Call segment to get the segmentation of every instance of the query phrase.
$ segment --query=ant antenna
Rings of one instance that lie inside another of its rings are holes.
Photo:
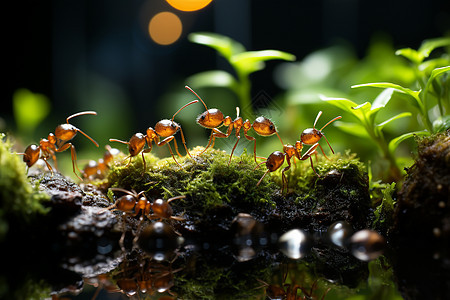
[[[66,120],[67,124],[69,124],[69,120],[72,118],[83,115],[88,115],[86,114],[92,115],[96,115],[98,114],[94,111],[86,111],[77,113],[74,114],[69,116]],[[77,128],[75,129],[82,134],[90,140],[97,147],[99,147],[99,144],[89,136],[81,130]]]
[[[331,123],[337,120],[343,118],[340,116],[338,116],[336,117],[328,122],[328,123],[323,126],[320,130],[321,131],[327,126]],[[323,135],[333,154],[335,153],[328,140],[325,135]]]
[[[337,120],[343,118],[340,116],[338,116],[336,117],[328,122],[328,123],[323,126],[320,130],[321,131],[327,126],[331,123]]]
[[[72,118],[82,115],[86,115],[87,114],[92,115],[96,115],[98,114],[94,111],[85,111],[83,112],[76,113],[72,115],[71,115],[68,117],[67,117],[66,121],[69,125],[69,120]]]
[[[207,112],[208,110],[208,109],[205,103],[202,99],[193,89],[186,85],[185,88],[192,92],[203,104],[206,110]]]
[[[186,104],[177,111],[173,116],[172,121],[173,121],[175,116],[183,109],[188,106],[195,103],[199,102],[198,100],[194,100]]]
[[[319,111],[318,115],[317,115],[314,123],[313,128],[315,128],[316,124],[322,113],[322,111]]]

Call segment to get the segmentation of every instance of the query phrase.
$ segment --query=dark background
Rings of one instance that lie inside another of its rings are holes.
[[[295,54],[299,60],[312,51],[343,41],[351,45],[359,56],[363,56],[371,38],[376,34],[383,33],[389,36],[397,48],[404,47],[417,48],[424,39],[443,36],[450,28],[449,0],[389,0],[369,1],[347,0],[293,1],[241,0],[216,0],[202,10],[195,12],[180,12],[174,9],[163,0],[121,0],[33,1],[13,2],[4,12],[5,17],[3,47],[6,51],[4,58],[6,67],[2,101],[1,117],[6,121],[6,129],[14,128],[11,101],[14,91],[20,88],[27,88],[33,92],[47,95],[52,103],[52,115],[62,117],[81,110],[99,109],[94,102],[99,82],[109,84],[118,89],[108,89],[112,95],[124,94],[127,107],[121,107],[124,120],[130,121],[133,128],[144,128],[160,119],[155,106],[161,96],[173,87],[173,83],[201,71],[219,68],[229,70],[227,64],[212,49],[189,42],[186,37],[189,32],[209,31],[227,35],[241,42],[250,50],[275,49]],[[147,23],[151,16],[162,10],[174,12],[180,17],[184,25],[182,38],[171,46],[159,46],[152,42],[146,33]],[[264,90],[271,94],[276,94],[279,88],[273,83],[272,70],[275,63],[270,62],[266,70],[252,75],[253,91]],[[97,106],[115,105],[105,100]],[[178,89],[184,89],[181,83]],[[114,116],[120,119],[120,113]]]

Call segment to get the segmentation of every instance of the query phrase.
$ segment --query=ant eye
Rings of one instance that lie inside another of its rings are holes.
[[[274,130],[274,125],[271,125],[269,126],[270,130]]]
[[[206,119],[205,118],[205,115],[203,115],[199,118],[202,120]]]

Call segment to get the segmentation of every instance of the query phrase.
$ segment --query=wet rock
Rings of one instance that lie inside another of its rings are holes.
[[[445,132],[418,140],[418,155],[412,167],[408,169],[402,188],[398,194],[397,205],[395,212],[395,222],[390,239],[393,249],[393,262],[394,270],[400,290],[406,299],[418,299],[422,298],[437,299],[446,299],[450,293],[450,246],[450,140],[450,129]]]

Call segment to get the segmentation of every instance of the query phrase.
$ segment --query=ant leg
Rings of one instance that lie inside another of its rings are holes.
[[[61,147],[56,150],[56,152],[62,152],[68,149],[69,148],[71,148],[71,154],[73,169],[74,174],[81,180],[83,180],[76,172],[75,167],[81,173],[76,163],[76,158],[77,160],[75,146],[70,143],[66,143],[68,144],[65,144]]]
[[[329,159],[326,155],[323,149],[319,143],[319,146],[325,158],[329,160]],[[316,157],[317,159],[317,156]]]
[[[199,154],[201,154],[207,150],[211,145],[213,137],[213,132],[211,129],[211,132],[209,140],[207,145],[203,151],[201,151],[203,152]]]
[[[180,126],[180,132],[182,140],[184,146],[186,151],[190,158],[193,158],[190,153],[187,147],[186,142],[183,131],[182,130]]]
[[[256,185],[256,186],[260,186],[259,185],[262,181],[265,176],[271,171],[269,170],[267,170],[260,179]]]
[[[43,161],[44,161],[48,168],[51,172],[51,177],[53,177],[54,173],[52,168],[51,165],[50,165],[45,157],[42,157]]]
[[[306,153],[299,159],[301,160],[305,160],[309,158],[310,159],[310,163],[313,170],[315,174],[319,177],[321,176],[316,172],[316,171],[313,165],[313,162],[311,156],[312,154],[316,154],[317,153],[316,150],[319,145],[320,144],[316,143],[314,145],[310,147]]]
[[[285,171],[289,170],[291,168],[291,164],[290,159],[287,155],[286,159],[288,164],[289,165],[284,168],[283,167],[281,174],[282,172],[282,192],[283,194],[285,189],[286,190],[286,194],[288,190],[288,184],[287,177],[285,175]]]
[[[167,202],[168,203],[174,200],[181,199],[183,199],[187,197],[184,195],[179,195],[181,196],[176,196],[168,199]]]
[[[73,171],[77,177],[81,180],[83,180],[75,171],[75,167],[81,173],[80,169],[78,167],[77,162],[76,164],[77,158],[76,153],[75,146],[70,143],[69,143],[71,147],[71,154],[73,169]]]
[[[174,154],[173,153],[172,149],[169,143],[174,139],[174,136],[169,136],[162,141],[157,143],[158,146],[165,146],[163,145],[167,144],[170,153],[172,157],[178,166],[182,167],[175,158]]]
[[[145,173],[146,169],[146,161],[144,156],[144,152],[145,153],[147,149],[143,151],[142,150],[141,154],[143,162],[143,174]]]
[[[178,148],[177,144],[176,139],[173,139],[174,145],[176,152],[180,158],[181,156],[182,158],[182,156],[179,151]]]
[[[240,134],[238,133],[236,134],[237,140],[231,152],[230,157],[228,164],[229,165],[230,165],[233,154],[238,143],[240,139]]]
[[[257,158],[256,153],[256,138],[248,135],[247,134],[244,130],[244,135],[246,139],[250,141],[254,141],[254,157],[255,163],[257,163],[256,158]]]

